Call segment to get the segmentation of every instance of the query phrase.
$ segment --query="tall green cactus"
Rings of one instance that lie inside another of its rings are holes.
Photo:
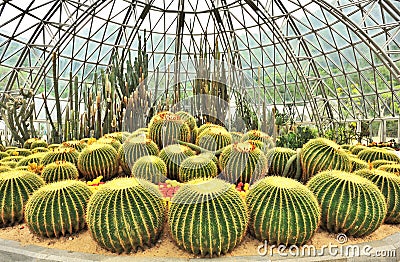
[[[51,237],[59,237],[73,234],[81,230],[86,227],[85,215],[86,207],[92,192],[86,184],[80,181],[67,180],[46,185],[35,192],[29,199],[26,205],[25,212],[25,220],[31,232],[40,236]]]
[[[80,153],[78,160],[77,166],[79,170],[86,180],[92,180],[102,175],[104,180],[109,180],[116,176],[119,168],[117,156],[117,152],[111,145],[99,143],[95,143],[88,146]]]
[[[137,159],[134,164],[132,168],[132,177],[143,179],[147,180],[155,184],[166,181],[167,175],[167,167],[163,160],[157,156],[153,155],[146,155]]]
[[[328,170],[340,170],[349,172],[351,169],[351,164],[349,155],[341,149],[339,145],[332,141],[325,138],[318,138],[312,139],[308,142],[304,144],[301,152],[301,160],[302,168],[303,172],[302,181],[306,182],[312,177],[321,171]]]
[[[251,234],[261,241],[265,240],[272,244],[295,245],[302,245],[310,239],[318,228],[321,214],[318,201],[311,191],[305,186],[295,180],[283,177],[271,176],[261,180],[251,187],[249,192],[246,198],[246,202],[249,209],[249,226]]]
[[[152,140],[157,144],[159,148],[173,144],[177,143],[178,139],[179,141],[190,142],[190,130],[187,124],[177,115],[170,112],[160,112],[152,118],[149,124],[149,135]]]
[[[87,210],[87,222],[89,231],[94,240],[102,247],[113,252],[120,253],[124,252],[128,253],[132,251],[135,252],[139,248],[150,247],[156,243],[162,231],[164,220],[165,205],[161,194],[155,186],[147,181],[134,178],[117,178],[101,187],[90,199]]]
[[[48,183],[58,182],[64,180],[74,180],[78,179],[79,175],[78,169],[77,169],[75,165],[69,162],[63,161],[56,161],[54,162],[49,164],[44,167],[42,171],[41,175],[45,182]]]
[[[168,224],[172,237],[179,247],[200,256],[217,256],[228,253],[236,247],[242,240],[246,232],[248,221],[247,209],[243,199],[231,184],[215,178],[204,181],[199,181],[195,180],[182,186],[174,196],[171,201],[168,216]]]
[[[331,171],[324,171],[311,178],[307,185],[317,198],[322,210],[322,215],[321,226],[329,232],[336,233],[344,233],[349,236],[362,237],[372,233],[382,224],[387,213],[387,207],[385,199],[378,187],[367,179],[344,171],[333,170]]]
[[[27,201],[30,195],[39,188],[44,185],[44,181],[40,177],[35,174],[28,171],[18,170],[13,170],[6,172],[0,173],[0,193],[1,197],[0,206],[0,227],[11,226],[22,222],[24,218],[24,208]]]
[[[368,148],[361,151],[357,154],[357,157],[367,162],[372,162],[378,160],[384,160],[393,161],[399,163],[400,163],[400,157],[395,154],[394,152],[381,148]]]
[[[159,157],[164,161],[167,166],[167,174],[168,178],[175,180],[179,180],[179,168],[182,162],[189,157],[194,155],[194,152],[189,148],[185,146],[176,144],[177,145],[170,145],[164,148],[160,151]]]
[[[199,155],[191,156],[183,160],[179,168],[179,182],[187,182],[191,180],[200,179],[212,178],[218,176],[218,169],[216,164],[211,156],[206,154],[201,154]]]
[[[355,172],[355,175],[358,175],[368,179],[378,187],[384,196],[386,200],[387,208],[387,212],[385,220],[386,223],[400,224],[400,193],[400,177],[388,172],[382,170],[370,169],[363,169]]]
[[[131,170],[136,160],[143,156],[149,155],[153,155],[157,156],[159,153],[158,147],[152,140],[142,136],[133,137],[128,138],[121,147],[118,152],[118,159],[119,163],[123,169],[126,174],[131,174]]]
[[[220,169],[223,171],[222,175],[223,179],[232,183],[253,183],[258,180],[264,177],[267,171],[268,166],[267,163],[267,159],[264,153],[252,143],[247,142],[239,143],[227,146],[222,152],[219,158]]]

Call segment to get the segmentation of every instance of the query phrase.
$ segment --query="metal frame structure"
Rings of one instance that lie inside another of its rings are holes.
[[[229,0],[142,0],[138,1],[118,0],[40,0],[22,1],[2,0],[0,6],[0,92],[12,93],[20,87],[33,88],[38,95],[43,92],[51,99],[52,94],[51,73],[51,53],[57,51],[59,55],[58,71],[60,76],[61,95],[68,90],[69,71],[78,76],[80,83],[93,83],[93,72],[109,66],[112,55],[116,52],[127,54],[126,50],[137,50],[136,39],[146,31],[146,48],[149,55],[149,70],[153,71],[157,68],[168,68],[169,64],[185,60],[194,63],[195,54],[199,52],[201,39],[205,36],[211,49],[218,40],[221,52],[231,64],[253,81],[245,87],[253,91],[253,100],[259,107],[263,101],[268,105],[294,109],[299,121],[311,121],[317,124],[334,119],[342,121],[398,118],[400,109],[400,2],[396,0]],[[37,105],[35,112],[37,119],[43,117],[44,105]],[[176,72],[180,68],[171,68]]]

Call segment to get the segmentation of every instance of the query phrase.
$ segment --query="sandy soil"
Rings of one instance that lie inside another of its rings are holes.
[[[62,237],[58,239],[42,238],[37,237],[31,233],[26,225],[22,225],[0,229],[0,238],[18,241],[23,245],[35,245],[52,248],[88,253],[110,255],[116,255],[98,246],[96,242],[91,237],[89,232],[86,229],[78,234],[67,237]],[[192,258],[195,256],[178,248],[170,237],[166,227],[161,238],[155,246],[151,248],[132,254],[128,256],[147,257],[169,257]],[[383,239],[385,237],[400,231],[400,225],[390,225],[384,224],[376,231],[367,237],[361,238],[349,238],[346,244],[353,244]],[[247,234],[242,243],[235,248],[231,253],[224,256],[243,256],[258,255],[257,248],[262,243]],[[330,234],[319,229],[308,244],[312,244],[317,248],[330,243],[334,245],[338,244],[336,240],[336,234]],[[125,253],[121,255],[127,256]]]

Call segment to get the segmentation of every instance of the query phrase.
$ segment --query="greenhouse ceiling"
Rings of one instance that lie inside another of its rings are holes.
[[[162,1],[86,0],[1,1],[0,6],[0,85],[3,102],[6,94],[18,93],[19,87],[34,89],[36,101],[34,114],[38,120],[44,118],[41,93],[50,100],[54,97],[52,77],[52,53],[58,54],[57,72],[59,76],[60,97],[67,98],[70,76],[77,76],[81,95],[85,85],[92,85],[97,72],[110,67],[113,57],[117,54],[123,61],[127,59],[128,50],[135,55],[139,47],[139,38],[148,55],[149,79],[156,77],[154,71],[170,73],[180,68],[172,65],[178,63],[187,65],[186,74],[196,65],[196,54],[217,49],[221,56],[248,80],[238,83],[248,91],[250,101],[258,108],[263,103],[270,107],[275,106],[284,110],[296,110],[297,121],[340,121],[356,119],[398,119],[400,112],[400,2],[392,0],[342,0],[330,1],[286,0],[167,0]],[[81,103],[85,99],[80,95]]]

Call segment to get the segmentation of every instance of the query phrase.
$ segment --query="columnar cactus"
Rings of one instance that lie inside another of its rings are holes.
[[[0,194],[1,198],[0,205],[0,227],[11,226],[22,222],[24,217],[24,208],[27,201],[29,197],[33,192],[39,188],[44,185],[44,181],[40,177],[33,173],[28,171],[18,170],[12,170],[4,173],[0,173]]]
[[[210,151],[217,151],[225,147],[230,144],[231,144],[232,140],[231,134],[229,132],[222,128],[210,128],[205,130],[197,137],[196,144],[201,147]]]
[[[40,236],[49,237],[57,237],[69,235],[77,232],[81,230],[86,226],[85,215],[86,207],[92,192],[88,186],[84,182],[71,180],[64,181],[53,183],[47,185],[34,192],[27,202],[25,210],[25,220],[31,232]]]
[[[46,154],[47,153],[36,153],[29,156],[25,157],[18,161],[18,162],[16,166],[27,166],[32,163],[40,164],[41,161]]]
[[[344,233],[349,236],[360,237],[365,236],[375,231],[382,223],[385,218],[387,211],[387,205],[384,197],[378,188],[371,182],[367,179],[344,171],[333,170],[331,171],[324,171],[311,178],[307,185],[317,198],[322,210],[321,226],[329,232],[334,233]]]
[[[165,182],[167,175],[167,167],[163,160],[157,156],[151,155],[147,155],[139,158],[134,164],[132,168],[132,173],[131,173],[133,177],[138,178],[144,179],[156,184],[161,182]]]
[[[393,173],[399,176],[400,176],[400,164],[391,164],[387,165],[382,165],[377,168],[380,170],[382,170],[388,172]]]
[[[191,156],[183,160],[179,168],[179,182],[187,182],[191,180],[199,179],[212,178],[218,176],[218,171],[217,166],[213,160],[213,159],[204,154],[199,155]]]
[[[391,223],[396,224],[400,223],[400,177],[396,175],[382,170],[370,169],[363,169],[354,173],[365,178],[366,178],[376,185],[380,190],[384,196],[386,200],[387,208],[387,212],[385,220],[386,223]]]
[[[119,168],[117,156],[117,152],[111,145],[99,143],[95,143],[88,146],[80,153],[77,166],[79,170],[86,180],[92,180],[100,176],[103,176],[104,180],[109,180],[116,176]]]
[[[79,154],[74,148],[55,148],[54,151],[47,152],[42,159],[41,162],[42,165],[45,166],[56,161],[65,161],[73,163],[75,165],[77,165]]]
[[[357,154],[357,157],[367,162],[372,162],[378,160],[382,160],[393,161],[399,163],[400,163],[400,159],[394,152],[386,150],[387,149],[377,148],[368,148],[361,151]]]
[[[252,143],[247,142],[243,142],[228,146],[223,150],[219,158],[220,169],[222,170],[222,177],[223,179],[232,183],[253,183],[258,180],[262,178],[266,175],[268,167],[267,159],[264,153]]]
[[[64,148],[73,148],[77,150],[79,152],[81,152],[87,145],[84,141],[78,140],[70,140],[72,141],[67,141],[62,143],[61,147]]]
[[[160,151],[159,157],[164,161],[167,166],[167,177],[174,180],[178,180],[179,178],[179,168],[182,162],[187,158],[194,155],[194,153],[191,149],[186,146],[175,144],[177,145],[170,145],[164,148]]]
[[[351,164],[351,172],[353,172],[361,169],[368,168],[369,166],[369,164],[363,160],[359,159],[358,157],[353,155],[349,155]]]
[[[216,178],[203,181],[194,180],[182,186],[172,199],[168,215],[168,224],[172,237],[179,247],[185,250],[201,256],[218,256],[229,252],[235,248],[241,241],[246,233],[248,217],[245,203],[233,186],[225,181]]]
[[[268,151],[266,154],[268,165],[268,175],[275,176],[283,176],[286,165],[287,164],[289,159],[294,155],[296,155],[296,151],[293,150],[288,148],[277,147]],[[296,169],[294,165],[290,167],[290,169],[287,175],[287,176],[292,178],[295,177],[296,173]]]
[[[151,246],[156,243],[162,231],[164,220],[165,205],[161,194],[154,185],[147,181],[134,178],[117,178],[101,187],[90,199],[87,210],[87,222],[89,231],[95,241],[102,247],[110,251],[118,253],[135,251],[146,246]]]
[[[246,198],[246,202],[249,209],[249,226],[251,234],[261,241],[267,240],[270,244],[297,245],[302,245],[310,239],[318,228],[321,214],[318,201],[310,190],[299,182],[289,178],[273,176],[269,176],[259,181],[251,187],[249,192]]]
[[[168,112],[161,112],[154,116],[151,120],[149,124],[149,135],[152,140],[157,144],[159,148],[163,148],[165,146],[177,143],[177,140],[188,142],[190,141],[190,129],[186,123],[178,115]]]
[[[133,166],[136,160],[143,156],[152,155],[158,156],[159,152],[158,146],[150,139],[143,136],[139,136],[135,137],[129,137],[120,148],[118,151],[118,157],[119,163],[123,169],[126,174],[130,174]]]
[[[63,161],[56,161],[45,166],[41,174],[42,177],[46,183],[51,183],[60,181],[65,180],[74,180],[78,179],[79,175],[78,169],[77,169],[75,165],[69,162]]]
[[[332,141],[324,138],[318,138],[316,139],[312,139],[303,146],[301,154],[301,160],[302,168],[303,172],[302,181],[306,182],[312,177],[321,171],[328,170],[340,170],[349,172],[351,169],[351,163],[349,155],[342,150],[339,145]]]
[[[47,148],[48,145],[46,141],[38,139],[38,140],[33,141],[30,146],[30,149],[35,149],[33,148],[42,147]]]

